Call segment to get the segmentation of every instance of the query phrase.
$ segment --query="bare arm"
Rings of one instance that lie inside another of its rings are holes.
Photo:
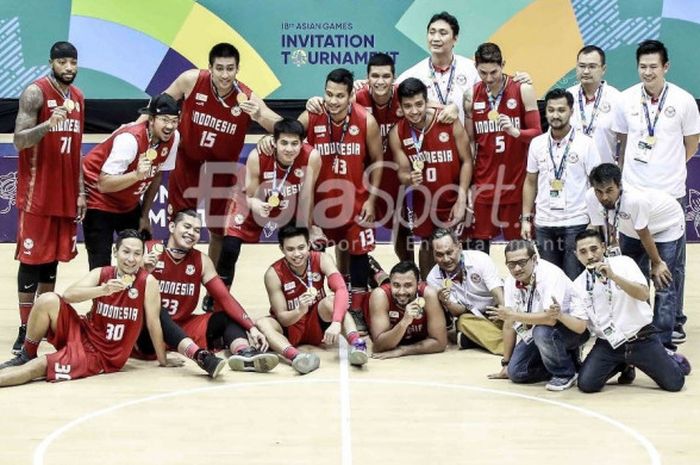
[[[413,319],[402,318],[392,329],[388,315],[389,307],[389,302],[384,291],[378,288],[372,291],[369,304],[371,319],[370,332],[373,342],[373,350],[375,353],[384,352],[394,349],[398,346],[412,320]]]
[[[262,126],[267,132],[272,133],[274,124],[281,119],[280,115],[271,110],[262,99],[253,94],[252,93],[251,98],[252,105],[256,105],[255,111],[251,115],[252,119]],[[249,104],[244,102],[241,106],[242,109]]]
[[[684,136],[683,141],[686,153],[686,161],[689,161],[695,154],[698,150],[699,134],[693,134],[695,135]]]
[[[102,296],[109,295],[106,291],[107,282],[99,286],[99,281],[101,268],[97,268],[92,270],[85,276],[78,281],[72,284],[64,291],[63,298],[69,303],[76,303],[94,299]]]
[[[469,141],[474,141],[474,128],[472,116],[473,98],[472,93],[472,89],[467,89],[463,96],[463,105],[465,117],[464,122],[465,128],[469,137]]]
[[[308,129],[309,119],[309,113],[308,111],[304,111],[299,115],[298,120],[303,126],[306,131]]]
[[[50,119],[40,124],[37,123],[39,112],[43,104],[43,94],[37,85],[32,84],[26,88],[20,97],[19,102],[19,107],[15,125],[15,129],[13,141],[18,150],[22,150],[36,145],[51,128],[65,119],[67,114],[61,107],[57,107],[54,111]]]
[[[397,126],[394,126],[391,130],[388,137],[389,139],[389,146],[393,154],[394,161],[398,166],[398,178],[400,183],[404,185],[409,185],[413,184],[411,173],[412,173],[412,168],[407,156],[403,150],[399,139]]]
[[[370,164],[381,162],[383,155],[383,150],[380,131],[376,120],[369,113],[367,116],[367,136],[366,140],[368,155],[369,153]],[[381,170],[374,169],[370,175],[370,184],[376,189],[370,189],[369,200],[373,204],[376,199],[376,191],[379,190],[381,179]]]
[[[282,285],[277,274],[271,266],[264,275],[264,280],[269,300],[275,319],[279,322],[281,326],[286,327],[293,325],[303,317],[308,311],[308,306],[303,304],[292,310],[287,310],[287,302],[282,289]]]
[[[490,292],[492,295],[495,301],[498,306],[502,306],[505,305],[503,288],[501,285],[490,290]]]
[[[472,153],[470,145],[468,133],[467,132],[459,121],[453,122],[453,129],[457,150],[462,164],[460,172],[459,199],[458,201],[462,201],[466,202],[466,193],[469,187],[471,181],[473,169],[473,164]]]

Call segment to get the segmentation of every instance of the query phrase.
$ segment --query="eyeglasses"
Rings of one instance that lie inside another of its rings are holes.
[[[514,261],[507,261],[506,263],[506,267],[511,270],[515,269],[517,267],[524,268],[533,257],[534,256],[528,257],[530,258]]]
[[[179,117],[178,117],[157,116],[156,115],[156,119],[160,121],[162,123],[166,125],[177,125],[179,122]]]

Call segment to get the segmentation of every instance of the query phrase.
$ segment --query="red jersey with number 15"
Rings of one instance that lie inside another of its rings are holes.
[[[43,103],[38,112],[37,125],[50,119],[53,109],[63,105],[65,99],[69,98],[75,103],[75,107],[63,122],[48,131],[36,145],[20,151],[18,164],[17,207],[21,210],[37,215],[65,217],[75,218],[77,211],[76,204],[79,190],[78,186],[80,167],[82,136],[84,124],[84,98],[82,92],[76,87],[70,84],[67,96],[59,92],[49,77],[43,77],[32,83],[40,89],[43,95]]]

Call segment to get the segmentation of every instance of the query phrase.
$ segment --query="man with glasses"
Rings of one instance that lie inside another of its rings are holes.
[[[549,380],[546,386],[546,390],[561,391],[569,388],[576,383],[579,349],[588,337],[585,325],[586,316],[582,296],[561,269],[546,261],[538,258],[532,241],[514,240],[506,244],[505,253],[506,265],[511,275],[505,281],[504,296],[505,306],[487,308],[487,315],[494,320],[513,321],[513,328],[520,340],[516,345],[507,367],[508,377],[515,383],[531,383]]]
[[[87,211],[83,225],[90,269],[110,265],[110,248],[113,241],[113,234],[126,229],[133,229],[150,231],[148,213],[161,183],[162,172],[174,169],[179,138],[177,127],[180,112],[177,102],[166,93],[152,98],[148,106],[139,111],[149,116],[146,121],[121,127],[106,140],[92,149],[83,160],[83,168],[87,198]]]

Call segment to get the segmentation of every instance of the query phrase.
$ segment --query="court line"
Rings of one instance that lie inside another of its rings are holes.
[[[352,465],[352,448],[351,425],[350,393],[349,384],[349,375],[348,346],[346,340],[340,336],[338,349],[339,353],[339,372],[341,420],[341,461],[342,465]]]
[[[589,409],[564,402],[525,394],[475,386],[423,381],[376,379],[377,380],[355,379],[351,383],[363,384],[406,385],[412,386],[431,387],[480,392],[524,399],[552,405],[576,412],[602,421],[620,430],[630,436],[645,449],[650,460],[650,465],[662,465],[659,452],[649,439],[634,429],[621,422]],[[187,389],[154,395],[121,403],[83,415],[69,422],[55,430],[43,439],[34,452],[32,465],[44,465],[44,457],[49,446],[64,433],[75,427],[92,419],[114,412],[123,408],[172,397],[177,397],[204,392],[231,389],[253,388],[263,386],[298,384],[319,384],[334,383],[338,381],[331,379],[315,379],[306,377],[302,379],[284,380],[221,385]]]

